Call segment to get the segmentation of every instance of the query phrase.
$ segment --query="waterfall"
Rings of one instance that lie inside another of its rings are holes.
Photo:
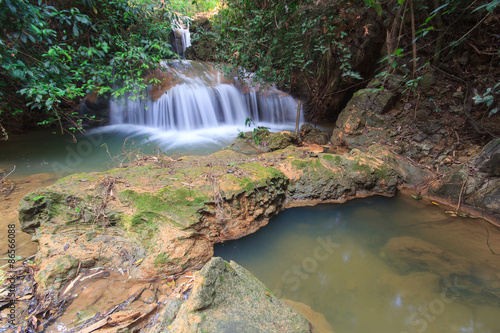
[[[296,120],[296,113],[297,103],[292,97],[274,88],[261,89],[250,87],[244,87],[235,80],[225,80],[220,72],[208,64],[194,61],[177,61],[179,62],[164,63],[165,71],[156,74],[158,79],[163,80],[164,84],[159,91],[155,92],[155,99],[149,98],[143,99],[128,97],[112,101],[110,114],[111,124],[129,124],[140,125],[157,128],[167,131],[191,131],[228,125],[244,127],[245,119],[250,116],[258,125],[271,126],[276,125],[280,127],[287,126],[292,129]],[[150,97],[155,88],[150,87],[148,91]]]
[[[172,27],[173,40],[173,44],[174,50],[179,56],[184,57],[185,51],[187,47],[191,46],[191,41],[189,29],[189,20],[187,20],[187,27],[181,23],[175,23]]]

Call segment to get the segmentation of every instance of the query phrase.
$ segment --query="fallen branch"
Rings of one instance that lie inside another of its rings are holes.
[[[10,176],[15,170],[16,168],[15,164],[13,168],[7,175],[6,175],[3,177],[2,178],[0,181],[1,182],[3,183],[6,179],[9,175]]]
[[[459,213],[458,212],[460,208],[463,192],[466,184],[468,180],[469,172],[469,166],[467,163],[467,168],[466,177],[463,183],[460,191],[459,196],[457,207],[455,211],[455,213]]]

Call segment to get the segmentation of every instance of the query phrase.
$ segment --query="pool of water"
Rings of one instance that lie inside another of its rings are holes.
[[[268,225],[250,236],[216,246],[215,255],[234,261],[248,269],[278,297],[307,304],[315,311],[323,314],[335,333],[398,332],[467,332],[500,333],[500,256],[491,252],[500,252],[500,232],[498,228],[486,224],[480,219],[467,219],[448,217],[442,208],[423,200],[417,201],[407,195],[400,194],[393,198],[374,197],[350,201],[344,204],[325,204],[312,207],[293,208],[283,211],[270,221]]]
[[[221,126],[191,131],[165,131],[150,127],[134,125],[114,125],[97,128],[75,136],[76,142],[71,135],[54,134],[48,130],[30,132],[19,135],[13,135],[6,141],[0,141],[0,169],[4,169],[8,172],[15,167],[15,171],[10,178],[21,177],[41,173],[55,173],[59,178],[77,172],[85,172],[102,171],[127,161],[128,156],[134,156],[134,152],[151,153],[158,151],[171,155],[207,155],[220,150],[232,144],[239,132],[250,130],[243,125],[239,126]],[[262,123],[258,126],[268,126],[273,131],[289,129],[285,126],[280,127],[275,125]]]

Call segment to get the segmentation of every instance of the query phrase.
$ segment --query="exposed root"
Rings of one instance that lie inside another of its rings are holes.
[[[220,190],[219,181],[219,177],[212,173],[210,173],[206,175],[206,179],[210,181],[212,185],[213,191],[214,202],[216,213],[216,218],[221,220],[225,219],[224,214],[223,207],[223,203],[224,201]]]

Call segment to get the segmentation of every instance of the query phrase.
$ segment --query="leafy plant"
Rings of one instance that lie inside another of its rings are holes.
[[[487,88],[484,94],[480,94],[476,93],[476,94],[473,98],[475,104],[484,104],[489,110],[489,115],[490,117],[498,113],[499,109],[498,103],[498,99],[500,95],[500,81],[492,88]]]
[[[260,141],[268,134],[269,134],[269,128],[261,126],[255,127],[252,133],[252,136],[256,145],[259,145]]]
[[[40,126],[58,122],[63,129],[63,122],[69,121],[73,130],[81,129],[81,122],[75,120],[74,110],[84,96],[90,93],[119,95],[132,91],[142,94],[149,83],[145,75],[158,68],[160,61],[175,56],[167,42],[171,31],[171,22],[177,18],[166,3],[159,4],[156,0],[76,0],[71,2],[18,0],[3,0],[0,12],[0,82],[6,82],[0,86],[0,113],[2,117],[19,115],[19,105],[28,105],[26,109],[21,110],[22,115],[38,118]]]
[[[256,126],[252,132],[252,137],[256,145],[259,145],[260,141],[268,134],[269,134],[269,128],[267,127],[262,126],[258,126],[257,127],[255,122],[252,118],[248,117],[247,117],[245,121],[245,126],[248,127]],[[243,133],[243,138],[247,136],[242,132],[239,133],[241,134]],[[240,137],[240,135],[237,136]]]

